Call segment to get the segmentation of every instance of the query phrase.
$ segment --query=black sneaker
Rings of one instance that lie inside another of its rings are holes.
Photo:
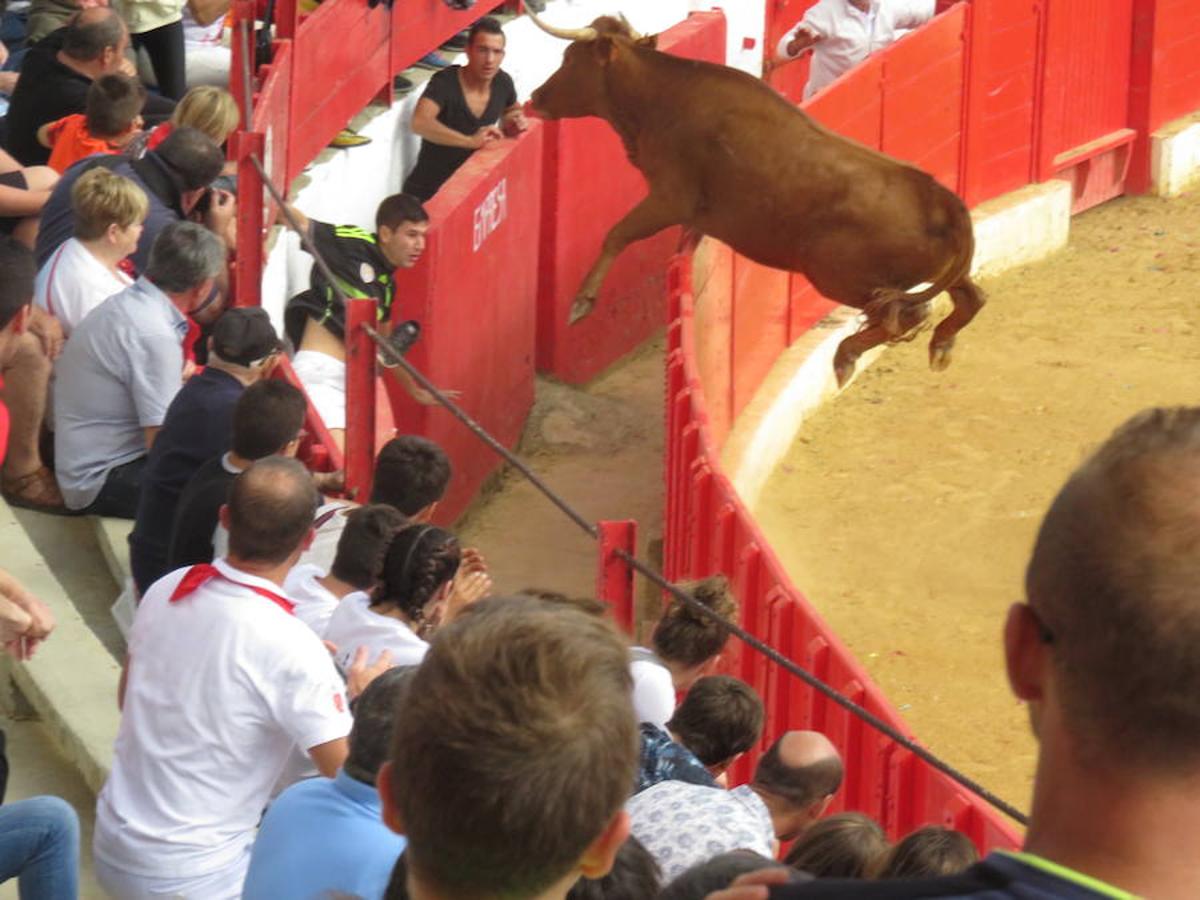
[[[449,39],[441,45],[442,49],[452,52],[460,52],[466,49],[468,42],[468,30],[463,30]]]
[[[411,92],[415,86],[413,82],[402,74],[397,74],[393,80],[393,90],[396,96],[402,96]]]
[[[387,339],[392,348],[402,356],[407,354],[407,352],[420,337],[420,324],[413,320],[409,320],[399,324]],[[377,352],[377,363],[386,368],[394,368],[400,364],[392,362],[381,350]]]

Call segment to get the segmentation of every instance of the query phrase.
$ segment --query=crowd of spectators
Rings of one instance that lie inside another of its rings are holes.
[[[232,193],[217,186],[238,111],[222,88],[193,84],[185,37],[220,20],[221,3],[122,3],[115,9],[33,0],[0,168],[0,345],[3,494],[16,506],[132,519],[130,559],[138,601],[118,689],[121,718],[111,772],[97,801],[93,854],[96,878],[114,898],[505,898],[509,900],[758,900],[769,897],[1004,897],[1192,896],[1200,890],[1191,855],[1155,838],[1152,821],[1164,816],[1190,835],[1200,735],[1194,651],[1200,620],[1190,603],[1200,522],[1189,476],[1200,475],[1200,410],[1153,411],[1124,426],[1070,478],[1045,519],[1027,573],[1028,602],[1013,606],[1003,633],[1009,682],[1028,707],[1041,750],[1027,851],[984,858],[964,834],[932,823],[891,842],[878,821],[842,808],[841,787],[858,761],[818,730],[773,731],[761,697],[727,670],[728,621],[740,618],[736,594],[723,576],[682,584],[637,646],[615,628],[603,603],[534,589],[497,597],[486,559],[433,520],[453,473],[443,449],[421,436],[394,436],[378,452],[369,497],[342,499],[337,473],[313,473],[296,459],[310,403],[336,437],[345,428],[345,297],[373,301],[382,332],[393,328],[394,270],[418,264],[428,228],[427,200],[474,149],[523,128],[497,22],[484,17],[466,36],[467,64],[435,74],[412,119],[424,145],[406,189],[379,204],[375,232],[290,215],[328,264],[337,288],[318,270],[285,315],[302,389],[274,376],[287,347],[262,310],[227,309],[226,263],[234,243]],[[77,891],[78,819],[61,800],[36,798],[0,808],[0,880],[20,874],[22,897],[72,897]],[[0,646],[24,660],[54,631],[52,613],[14,578],[0,570]],[[836,47],[820,1],[781,52]],[[147,91],[126,56],[131,44],[147,52],[157,90]]]

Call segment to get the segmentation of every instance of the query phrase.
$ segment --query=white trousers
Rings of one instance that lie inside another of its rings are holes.
[[[165,877],[161,878],[131,874],[108,864],[98,857],[94,858],[93,867],[96,879],[107,893],[116,900],[237,900],[241,897],[243,885],[250,860],[250,846],[234,864],[216,872],[192,878]]]

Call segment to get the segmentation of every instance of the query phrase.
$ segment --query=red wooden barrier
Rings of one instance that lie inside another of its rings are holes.
[[[620,141],[607,123],[589,119],[547,122],[544,203],[541,231],[542,276],[538,288],[538,367],[572,383],[586,381],[639,344],[661,327],[664,269],[678,242],[678,229],[669,229],[657,237],[631,245],[612,268],[593,312],[574,326],[568,324],[569,311],[582,278],[593,262],[606,232],[647,193],[641,174],[629,163]],[[701,13],[659,35],[659,49],[682,56],[713,61],[724,60],[725,20],[721,13]]]
[[[1018,4],[999,0],[973,0],[968,6],[967,58],[968,74],[966,82],[963,196],[970,207],[1033,181],[1033,127],[1038,68],[1038,45],[1043,3]]]
[[[1039,181],[1058,176],[1073,181],[1075,212],[1123,193],[1135,133],[1129,126],[1129,92],[1131,71],[1133,0],[1057,0],[1047,5],[1042,37],[1039,106],[1035,122],[1036,170]]]
[[[599,564],[597,570],[596,597],[611,606],[613,619],[623,630],[632,634],[635,624],[635,604],[633,571],[625,561],[613,551],[620,549],[632,555],[636,553],[636,523],[631,520],[598,522],[600,537],[597,543]]]
[[[1130,125],[1139,132],[1134,146],[1128,185],[1130,191],[1142,192],[1150,187],[1149,137],[1151,133],[1172,120],[1186,115],[1200,107],[1200,67],[1196,62],[1200,57],[1200,5],[1190,0],[1134,0],[1132,69],[1130,79]]]
[[[665,518],[664,569],[669,580],[683,580],[722,571],[730,578],[741,604],[741,625],[765,639],[831,686],[905,734],[909,731],[872,681],[815,611],[794,588],[729,481],[718,469],[719,446],[712,436],[704,387],[736,376],[738,365],[730,368],[717,356],[718,371],[705,377],[697,347],[699,310],[736,306],[760,293],[753,277],[740,283],[746,294],[737,293],[738,279],[713,278],[712,258],[706,246],[697,275],[705,280],[703,297],[691,294],[691,256],[679,255],[671,262],[667,370],[667,508]],[[982,848],[1017,846],[1020,837],[1010,823],[984,803],[896,745],[857,716],[769,664],[762,655],[734,643],[724,662],[726,670],[741,677],[765,699],[768,727],[761,744],[737,763],[731,775],[735,782],[748,779],[758,756],[780,732],[798,728],[820,729],[834,741],[846,761],[847,779],[835,802],[838,809],[859,809],[879,819],[894,837],[926,822],[944,822],[963,831]]]
[[[533,402],[536,285],[543,128],[536,122],[526,134],[475,154],[425,206],[431,218],[428,248],[416,268],[398,271],[394,320],[416,319],[422,326],[421,336],[410,352],[410,360],[440,388],[462,389],[461,405],[500,441],[515,447]],[[500,464],[499,458],[441,407],[418,406],[389,378],[385,380],[399,431],[424,435],[440,444],[451,458],[454,473],[448,493],[439,507],[438,520],[449,523],[462,513],[485,480]]]

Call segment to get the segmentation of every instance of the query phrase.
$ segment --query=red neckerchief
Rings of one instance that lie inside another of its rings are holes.
[[[276,604],[290,615],[294,613],[294,604],[281,595],[265,588],[233,580],[224,574],[216,567],[206,563],[191,566],[169,599],[169,602],[174,603],[184,599],[192,594],[209,581],[215,578],[225,580],[254,592]]]
[[[187,333],[182,342],[182,348],[185,360],[194,363],[196,362],[195,346],[202,333],[201,326],[193,320],[190,316],[185,316],[188,328]],[[200,370],[198,366],[197,375]]]

